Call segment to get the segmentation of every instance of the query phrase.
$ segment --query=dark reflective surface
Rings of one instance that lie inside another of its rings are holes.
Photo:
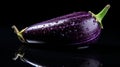
[[[67,49],[66,47],[63,47],[60,49],[52,50],[55,49],[50,47],[46,49],[38,49],[38,47],[36,48],[25,46],[25,44],[22,45],[24,46],[21,46],[15,54],[15,58],[12,59],[16,60],[20,60],[26,63],[31,65],[32,66],[51,67],[102,67],[102,63],[101,56],[95,51],[91,50],[90,46],[89,48],[80,49],[80,46],[79,49],[70,49],[72,48]],[[62,48],[66,48],[66,50],[62,49]]]

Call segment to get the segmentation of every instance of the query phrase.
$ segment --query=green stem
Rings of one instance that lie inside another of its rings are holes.
[[[95,15],[95,14],[90,11],[89,11],[96,19],[100,24],[101,25],[101,29],[102,27],[103,29],[102,20],[108,11],[110,7],[110,5],[108,3],[99,13]]]
[[[106,14],[108,11],[110,7],[109,3],[108,5],[105,6],[102,11],[99,12],[96,16],[100,22],[101,22],[103,18]]]

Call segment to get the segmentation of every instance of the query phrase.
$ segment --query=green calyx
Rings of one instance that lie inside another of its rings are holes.
[[[102,20],[108,11],[110,7],[110,5],[108,4],[97,14],[92,13],[94,12],[89,11],[89,13],[91,13],[94,18],[95,16],[96,20],[97,21],[99,22],[102,29],[103,29]]]
[[[27,27],[23,29],[22,29],[20,32],[14,24],[12,27],[13,28],[15,33],[17,34],[18,38],[21,42],[25,42],[25,40],[22,34],[26,29]]]

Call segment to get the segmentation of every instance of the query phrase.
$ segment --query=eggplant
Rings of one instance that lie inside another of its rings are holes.
[[[76,12],[62,16],[55,18],[45,21],[37,23],[25,28],[20,31],[19,31],[15,25],[12,26],[12,27],[20,40],[21,41],[24,43],[39,43],[37,44],[46,43],[54,43],[71,44],[80,44],[78,45],[90,43],[97,39],[97,38],[100,34],[101,33],[101,29],[103,29],[102,20],[103,18],[106,14],[110,7],[110,6],[108,3],[98,14],[94,14],[94,13],[90,11],[86,12],[85,11],[77,12]]]

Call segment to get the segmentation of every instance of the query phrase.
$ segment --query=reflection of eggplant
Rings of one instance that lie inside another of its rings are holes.
[[[91,41],[95,40],[97,38],[101,31],[101,27],[102,29],[103,27],[101,22],[103,18],[107,12],[110,7],[110,5],[106,5],[104,9],[99,13],[96,15],[91,12],[92,11],[86,12],[77,12],[70,14],[59,17],[46,21],[41,22],[30,26],[26,28],[19,32],[16,27],[17,26],[13,26],[13,27],[19,38],[22,42],[33,43],[56,43],[54,42],[58,43],[71,44],[82,44],[91,43]]]
[[[21,51],[21,47],[20,49],[18,53],[17,52],[15,59],[14,57],[15,61],[19,56],[21,60],[22,61],[29,64],[33,66],[46,67],[99,67],[101,65],[100,58],[98,55],[99,54],[92,54],[92,52],[88,54],[86,53],[88,52],[66,52],[58,51],[46,50],[42,49],[44,50],[30,48],[28,47],[23,49],[23,46]]]

